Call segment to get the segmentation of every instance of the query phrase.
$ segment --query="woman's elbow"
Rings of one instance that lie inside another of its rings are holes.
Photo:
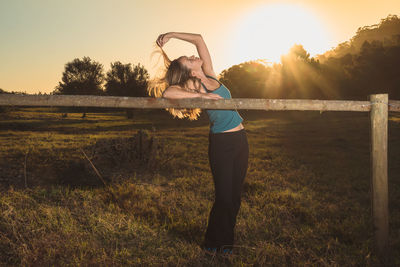
[[[174,98],[174,94],[175,93],[171,92],[171,90],[165,90],[162,94],[162,98]]]
[[[204,40],[201,34],[197,34],[197,37],[200,42],[204,42]]]

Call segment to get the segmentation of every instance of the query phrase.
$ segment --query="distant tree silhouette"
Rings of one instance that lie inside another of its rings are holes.
[[[1,106],[0,107],[0,113],[6,112],[8,109],[8,108]],[[0,94],[10,94],[10,93],[0,88]]]
[[[250,98],[260,98],[264,97],[265,93],[265,89],[266,81],[270,75],[270,71],[269,67],[265,65],[262,61],[248,61],[250,62],[245,62],[238,65],[235,65],[224,71],[220,74],[220,81],[227,86],[230,90],[233,97]]]
[[[147,96],[147,87],[149,75],[146,69],[141,65],[122,64],[122,63],[118,61],[111,64],[111,69],[107,73],[105,88],[105,90],[108,95],[117,96],[144,97]],[[133,118],[133,109],[127,109],[126,114],[128,118]]]
[[[359,53],[353,57],[353,64],[351,67],[350,77],[354,82],[354,91],[357,96],[379,93],[388,93],[391,98],[399,99],[400,97],[399,89],[400,85],[400,45],[395,46],[385,47],[383,41],[377,41],[375,40],[371,42],[365,41]]]
[[[382,21],[378,24],[358,28],[356,34],[350,40],[340,44],[335,48],[326,52],[322,55],[317,56],[322,63],[330,57],[341,57],[347,54],[354,54],[359,53],[365,41],[371,42],[372,40],[382,41],[384,47],[389,46],[400,45],[400,18],[396,15],[388,15],[388,17],[380,20]]]
[[[124,64],[118,61],[111,64],[111,69],[107,72],[105,88],[105,92],[109,95],[116,96],[121,96],[144,97],[148,95],[146,89],[148,83],[149,75],[146,69],[139,63],[138,65]]]
[[[25,92],[19,92],[11,91],[11,92],[4,90],[0,88],[0,94],[19,94],[23,95],[27,93]]]
[[[100,95],[104,94],[102,87],[104,80],[103,66],[100,63],[93,61],[88,57],[84,57],[81,59],[77,58],[70,62],[65,65],[65,69],[62,76],[62,82],[59,82],[59,84],[55,89],[54,94],[76,95]]]
[[[310,57],[310,54],[306,51],[302,45],[295,44],[290,50],[289,53],[281,57],[281,77],[282,81],[280,90],[282,98],[294,98],[307,99],[311,98],[324,99],[333,99],[338,97],[338,92],[332,88],[332,83],[328,81],[326,77],[324,77],[323,69],[319,61]]]
[[[288,58],[292,60],[300,60],[306,62],[310,61],[310,54],[305,50],[303,46],[299,44],[296,44],[292,46],[287,55],[281,56],[285,59],[286,58]]]

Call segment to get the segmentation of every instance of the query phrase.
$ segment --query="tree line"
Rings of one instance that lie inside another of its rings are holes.
[[[348,41],[340,44],[335,48],[321,55],[313,57],[299,44],[294,45],[286,55],[281,56],[281,62],[271,65],[262,60],[250,61],[235,65],[221,72],[219,78],[231,91],[233,97],[255,98],[310,99],[351,99],[366,100],[368,95],[376,93],[388,93],[391,99],[400,99],[400,18],[395,15],[390,15],[378,24],[359,28],[355,36]],[[147,96],[147,88],[149,81],[148,71],[140,64],[124,64],[118,61],[111,64],[111,69],[105,74],[101,64],[87,57],[77,58],[66,64],[61,80],[52,93],[57,94],[80,95],[102,95],[139,97]],[[0,89],[0,93],[6,92]]]
[[[83,57],[82,59],[77,58],[65,65],[65,69],[62,75],[61,81],[55,89],[53,93],[55,94],[74,95],[102,95],[121,96],[142,97],[147,95],[147,86],[149,78],[148,71],[139,63],[138,65],[124,64],[118,61],[111,63],[111,69],[104,75],[103,65],[87,57]]]
[[[220,79],[231,91],[233,97],[317,99],[349,99],[366,100],[368,95],[378,93],[388,93],[391,99],[400,99],[400,18],[394,15],[390,15],[378,24],[359,28],[356,34],[352,39],[321,55],[311,58],[309,53],[300,45],[294,45],[287,54],[281,57],[281,63],[270,65],[261,60],[246,62],[233,66],[221,72]]]
[[[246,62],[233,66],[221,72],[219,78],[231,91],[233,97],[256,98],[309,99],[351,99],[366,100],[368,95],[376,93],[388,93],[391,99],[400,99],[400,18],[395,15],[390,15],[378,24],[359,28],[355,36],[348,41],[340,44],[335,48],[321,55],[313,57],[299,44],[294,45],[286,55],[281,56],[281,62],[270,65],[262,60]],[[149,80],[148,71],[141,65],[124,64],[117,62],[111,64],[111,69],[104,76],[102,65],[85,56],[83,59],[76,59],[66,64],[62,79],[53,93],[60,94],[88,94],[124,96],[147,96],[146,90]],[[101,86],[105,81],[104,90]]]

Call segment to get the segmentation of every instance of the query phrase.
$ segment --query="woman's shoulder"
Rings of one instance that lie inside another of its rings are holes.
[[[209,75],[206,75],[211,86],[207,86],[210,87],[206,89],[209,91],[214,91],[220,88],[222,84],[221,84],[217,78]]]

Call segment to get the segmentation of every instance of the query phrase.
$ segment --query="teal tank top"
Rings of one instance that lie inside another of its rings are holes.
[[[240,124],[243,120],[243,119],[236,110],[206,110],[210,121],[210,131],[213,133],[220,133],[234,128]],[[226,99],[230,99],[232,98],[229,90],[221,83],[212,76],[206,76],[213,79],[217,81],[220,85],[220,87],[213,91],[209,91],[203,83],[202,85],[207,92],[217,94]]]

